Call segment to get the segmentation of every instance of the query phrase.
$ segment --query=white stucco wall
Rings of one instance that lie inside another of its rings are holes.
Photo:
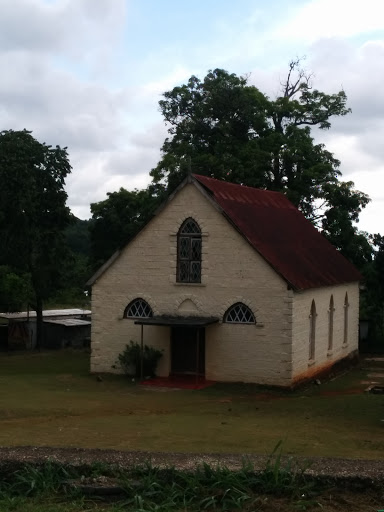
[[[309,290],[299,293],[293,293],[293,348],[292,352],[293,370],[293,381],[299,381],[326,369],[331,366],[337,361],[346,357],[358,349],[359,290],[358,282],[343,285]],[[315,355],[313,359],[309,360],[310,318],[312,299],[316,303]],[[331,350],[329,350],[329,342],[330,300],[332,294],[334,302],[333,329],[333,341]],[[345,309],[344,304],[346,292],[348,296],[348,330],[347,343],[344,343],[344,317]]]
[[[195,314],[222,318],[228,307],[237,302],[245,302],[256,315],[257,325],[217,324],[206,328],[206,378],[221,381],[236,381],[255,382],[277,385],[290,385],[292,372],[291,336],[292,328],[291,309],[293,300],[286,284],[200,192],[191,184],[185,186],[124,250],[116,261],[94,284],[92,294],[92,343],[91,370],[95,372],[109,372],[127,342],[140,340],[140,326],[135,325],[133,320],[123,318],[124,309],[130,301],[138,297],[145,299],[151,306],[155,315]],[[199,224],[202,231],[202,284],[176,283],[177,232],[183,221],[192,216]],[[164,349],[164,355],[158,369],[158,375],[168,375],[170,368],[170,329],[166,327],[150,327],[144,326],[144,343]]]

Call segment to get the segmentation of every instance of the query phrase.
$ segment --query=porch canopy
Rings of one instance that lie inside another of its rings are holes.
[[[140,318],[134,321],[135,324],[144,325],[165,326],[176,327],[194,327],[201,328],[218,322],[220,318],[216,317],[176,316],[170,316],[163,315],[159,316],[156,316],[144,318]]]
[[[144,325],[153,326],[184,327],[196,328],[196,385],[199,377],[198,373],[199,357],[199,342],[200,334],[199,329],[203,328],[218,322],[220,318],[216,317],[179,316],[172,316],[162,315],[160,316],[156,316],[144,318],[139,318],[133,323],[141,325],[141,368],[140,377],[142,381],[144,377],[143,372],[143,358],[144,340],[143,329]]]

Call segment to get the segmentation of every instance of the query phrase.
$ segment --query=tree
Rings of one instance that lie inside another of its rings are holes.
[[[324,235],[343,255],[357,266],[362,271],[372,261],[373,249],[368,233],[360,232],[354,224],[354,222],[358,222],[360,211],[365,207],[369,200],[367,195],[354,189],[354,182],[340,182],[325,184],[323,188],[324,192],[324,200],[327,206],[322,218],[321,225],[322,231]]]
[[[370,320],[370,340],[374,342],[379,342],[383,348],[384,336],[384,237],[378,234],[368,236],[374,248],[374,254],[373,261],[365,266],[363,270],[365,284],[363,292],[361,295],[361,318]]]
[[[57,304],[70,305],[72,308],[75,304],[84,308],[89,307],[88,300],[84,293],[84,285],[92,274],[91,261],[90,220],[82,220],[71,214],[71,223],[66,229],[64,233],[66,246],[65,251],[65,258],[62,264],[62,269],[60,281],[58,284],[58,289],[54,295],[49,298],[50,302]]]
[[[74,254],[80,254],[88,258],[90,257],[91,246],[90,237],[90,229],[91,220],[83,220],[78,218],[71,214],[72,221],[65,231],[65,235],[68,246]]]
[[[163,197],[160,191],[155,187],[149,187],[144,190],[137,190],[129,191],[121,187],[119,192],[107,193],[108,198],[106,200],[91,204],[92,221],[90,226],[91,240],[91,258],[94,269],[98,268],[104,262],[118,249],[127,243],[145,224],[151,217],[152,213]]]
[[[9,130],[0,132],[0,178],[1,182],[0,193],[0,234],[2,242],[0,257],[0,265],[10,265],[19,275],[28,274],[33,292],[33,300],[31,304],[37,315],[37,344],[41,343],[43,301],[54,291],[62,273],[62,263],[65,257],[64,231],[71,221],[70,213],[66,203],[67,195],[64,189],[65,178],[71,171],[66,148],[52,147],[37,141],[28,130],[18,131]]]
[[[376,290],[378,317],[377,326],[377,330],[382,342],[384,342],[384,237],[379,234],[373,235],[373,242],[376,248],[374,262],[374,270],[377,277],[377,281],[373,285]]]
[[[15,271],[9,266],[1,265],[0,268],[0,311],[5,312],[9,312],[21,310],[24,304],[30,301],[32,297],[32,289],[30,279],[30,275],[27,273],[22,273]]]
[[[170,126],[169,133],[172,137],[166,139],[162,147],[163,158],[151,173],[155,184],[166,178],[168,189],[172,190],[183,179],[190,169],[194,172],[204,172],[225,180],[231,172],[231,180],[238,182],[248,174],[248,184],[253,176],[255,186],[261,184],[257,176],[263,172],[263,164],[258,157],[266,157],[260,150],[258,142],[259,134],[267,131],[266,111],[268,104],[266,97],[254,87],[247,86],[247,79],[218,69],[209,72],[203,82],[193,75],[186,84],[164,93],[165,100],[159,101],[160,109],[166,121]]]
[[[329,95],[312,88],[312,77],[300,69],[300,60],[290,62],[287,78],[281,85],[281,94],[273,101],[253,86],[248,84],[248,78],[236,76],[221,69],[210,71],[202,81],[193,75],[186,84],[164,93],[164,99],[159,102],[161,111],[169,128],[169,136],[164,141],[161,160],[151,172],[154,184],[164,183],[170,189],[174,188],[190,171],[238,183],[282,192],[314,223],[347,255],[352,247],[347,250],[341,232],[347,226],[353,236],[359,235],[352,222],[358,222],[358,215],[369,201],[368,196],[354,189],[353,182],[340,182],[339,161],[321,144],[316,144],[311,134],[311,126],[329,130],[331,116],[344,116],[351,111],[346,105],[347,98],[344,91]],[[342,213],[338,208],[342,207],[347,209]]]

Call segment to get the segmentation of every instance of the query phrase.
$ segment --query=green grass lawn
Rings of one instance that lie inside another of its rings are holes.
[[[123,376],[105,375],[101,383],[88,373],[88,354],[74,351],[0,355],[0,445],[44,445],[154,451],[193,452],[221,452],[269,454],[279,440],[284,440],[284,453],[308,456],[326,456],[383,459],[384,452],[384,396],[355,392],[365,388],[366,370],[357,369],[331,382],[290,394],[262,390],[255,386],[220,384],[201,391],[157,391],[140,388]]]

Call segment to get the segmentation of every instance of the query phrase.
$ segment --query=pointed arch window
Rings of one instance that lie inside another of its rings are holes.
[[[333,339],[334,319],[334,310],[335,312],[333,295],[331,295],[330,299],[329,308],[329,312],[328,310],[329,315],[328,320],[329,320],[328,331],[328,351],[331,351],[333,348]]]
[[[249,307],[242,303],[236,303],[229,308],[224,315],[223,321],[226,323],[234,323],[239,324],[237,323],[248,324],[255,324],[256,322],[255,316]]]
[[[316,301],[312,300],[309,319],[310,319],[310,324],[309,345],[309,358],[310,360],[314,360],[315,356],[315,352],[316,330],[316,307],[315,302]]]
[[[346,292],[345,296],[344,305],[344,329],[343,344],[346,345],[348,344],[348,314],[349,304],[348,299],[348,295]]]
[[[149,304],[143,299],[137,298],[130,302],[126,308],[124,312],[124,318],[148,318],[153,316],[153,311]]]
[[[180,227],[177,239],[177,282],[186,283],[201,283],[201,266],[202,244],[202,238],[200,228],[195,220],[191,218],[187,218]]]

